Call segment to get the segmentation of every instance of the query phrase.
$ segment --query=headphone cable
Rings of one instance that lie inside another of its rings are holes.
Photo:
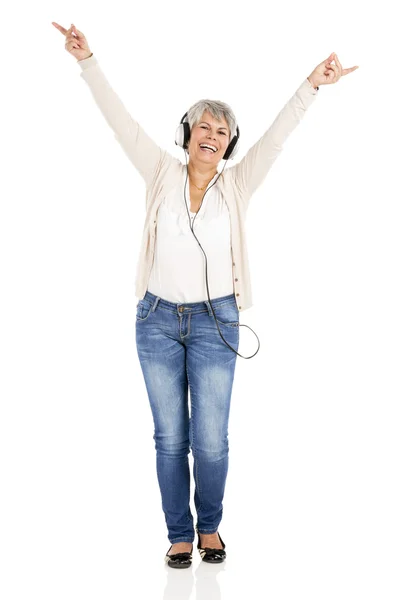
[[[244,326],[249,328],[256,335],[258,342],[258,347],[256,351],[253,355],[247,357],[243,356],[239,353],[226,341],[221,332],[211,301],[210,297],[208,284],[207,263],[207,257],[199,241],[194,232],[193,227],[195,219],[197,215],[201,208],[205,195],[210,188],[217,182],[223,171],[226,165],[226,160],[225,162],[222,171],[219,173],[217,178],[209,188],[207,188],[204,194],[199,208],[194,218],[192,224],[191,222],[186,195],[186,188],[188,176],[188,164],[186,158],[186,150],[184,150],[186,166],[186,178],[185,182],[184,191],[185,204],[188,215],[190,228],[204,255],[206,261],[205,265],[206,281],[207,293],[209,302],[219,333],[225,344],[239,356],[246,359],[250,359],[258,353],[260,347],[260,343],[259,339],[257,335],[250,327],[246,325],[238,324],[238,327]]]

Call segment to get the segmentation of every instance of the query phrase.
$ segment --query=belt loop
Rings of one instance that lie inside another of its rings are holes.
[[[153,306],[151,310],[154,312],[155,311],[157,306],[160,299],[160,297],[156,297],[156,299]]]
[[[211,307],[209,301],[204,301],[206,305],[208,310],[209,316],[212,316],[213,315]]]

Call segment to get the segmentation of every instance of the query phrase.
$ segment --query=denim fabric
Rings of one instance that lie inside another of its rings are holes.
[[[157,474],[170,543],[194,541],[194,525],[190,505],[190,475],[188,453],[192,449],[195,487],[194,499],[197,515],[197,526],[200,533],[215,533],[222,518],[223,508],[222,504],[228,468],[228,422],[232,389],[237,355],[224,342],[220,336],[208,300],[194,303],[175,303],[167,301],[147,291],[144,297],[137,303],[135,332],[137,349],[153,416]],[[234,294],[211,300],[223,337],[237,352],[239,343],[239,313]],[[190,390],[190,416],[188,401]]]

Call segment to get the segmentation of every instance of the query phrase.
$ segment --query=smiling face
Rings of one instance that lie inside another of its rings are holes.
[[[192,128],[188,149],[190,158],[194,162],[199,161],[211,165],[217,165],[224,155],[230,140],[230,134],[228,125],[226,120],[218,121],[207,111],[205,111],[199,123]],[[213,146],[216,151],[200,148],[204,144]]]

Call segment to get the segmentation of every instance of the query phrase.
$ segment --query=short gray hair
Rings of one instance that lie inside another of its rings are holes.
[[[189,108],[187,118],[189,124],[190,130],[201,121],[204,112],[207,111],[216,119],[220,122],[224,117],[229,127],[230,136],[229,140],[231,141],[235,134],[237,125],[236,118],[230,106],[224,102],[216,100],[202,99],[197,102]]]

